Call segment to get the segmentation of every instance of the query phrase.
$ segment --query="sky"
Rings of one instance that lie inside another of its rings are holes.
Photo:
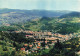
[[[20,9],[31,10],[35,10],[33,9],[38,10],[65,10],[76,11],[80,11],[80,6],[79,6],[80,4],[80,0],[0,0],[0,8],[4,8],[15,9]]]

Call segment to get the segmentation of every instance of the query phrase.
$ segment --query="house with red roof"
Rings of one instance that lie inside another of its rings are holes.
[[[22,51],[25,51],[25,48],[21,48]]]

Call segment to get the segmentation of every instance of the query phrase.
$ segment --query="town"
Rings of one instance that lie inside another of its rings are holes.
[[[63,42],[71,39],[77,37],[80,37],[79,35],[77,36],[76,36],[77,34],[76,33],[72,34],[68,34],[64,35],[57,33],[55,33],[47,31],[32,31],[29,30],[25,31],[3,31],[1,32],[15,33],[22,33],[20,32],[26,33],[25,36],[26,39],[30,39],[31,40],[27,43],[24,43],[23,47],[20,48],[20,50],[25,52],[26,54],[35,53],[33,52],[37,53],[40,51],[38,50],[50,49],[52,46],[53,48],[53,46],[57,41],[58,40],[61,42]]]

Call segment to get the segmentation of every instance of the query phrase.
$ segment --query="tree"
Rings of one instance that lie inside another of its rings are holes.
[[[61,53],[64,48],[62,42],[61,44],[57,38],[57,43],[54,43],[56,44],[52,47],[54,48],[49,51],[49,55],[54,56],[56,54],[63,55]]]

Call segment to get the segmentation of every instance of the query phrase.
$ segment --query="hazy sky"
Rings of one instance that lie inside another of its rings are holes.
[[[80,0],[0,0],[0,8],[5,8],[18,9],[25,9],[30,10],[34,9],[45,10],[67,10],[80,11]]]

